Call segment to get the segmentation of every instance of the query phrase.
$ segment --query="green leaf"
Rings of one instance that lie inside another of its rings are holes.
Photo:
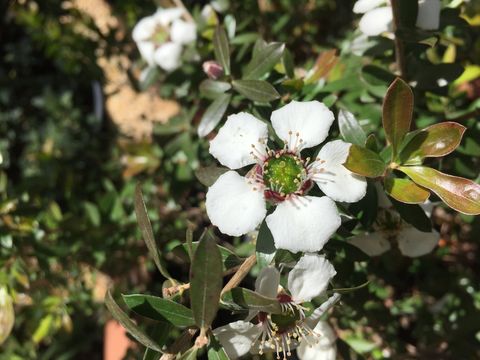
[[[177,360],[193,360],[197,359],[197,355],[198,349],[196,346],[194,346],[182,354],[176,357]]]
[[[215,238],[211,232],[207,232],[197,247],[191,266],[190,275],[190,288],[191,306],[196,324],[202,329],[206,329],[210,326],[216,315],[222,288],[222,259]]]
[[[344,288],[336,288],[328,291],[327,293],[330,294],[338,293],[341,294],[345,294],[362,289],[370,284],[371,280],[369,280],[364,283],[360,285],[354,287]]]
[[[195,170],[195,174],[198,180],[205,186],[209,187],[213,185],[218,178],[219,177],[226,172],[230,170],[229,169],[224,167],[219,167],[215,165],[209,165],[211,166],[204,167],[200,167]]]
[[[378,143],[375,135],[374,134],[370,134],[367,138],[365,142],[365,147],[370,150],[376,152],[380,151],[379,150],[378,147]]]
[[[412,181],[408,179],[396,178],[390,177],[384,178],[384,184],[385,190],[388,195],[401,202],[409,204],[418,204],[423,203],[430,197],[430,192],[419,186]]]
[[[200,83],[199,88],[201,94],[209,98],[211,98],[216,99],[218,95],[222,94],[231,89],[231,87],[230,83],[221,81],[218,81],[210,79],[205,79]]]
[[[174,332],[174,327],[171,323],[167,322],[158,322],[154,327],[151,337],[155,339],[158,344],[162,346],[165,346],[170,337],[173,330]],[[143,360],[158,360],[161,358],[162,354],[147,347],[143,356]]]
[[[399,146],[400,146],[405,135],[406,135],[410,128],[413,112],[413,94],[408,84],[399,78],[398,78],[389,86],[383,105],[383,125],[387,139],[392,146],[392,161],[397,157]]]
[[[340,132],[342,136],[345,141],[353,144],[361,146],[365,145],[366,141],[366,135],[353,114],[343,109],[339,111],[338,118],[338,123]]]
[[[295,76],[294,66],[294,61],[292,53],[287,49],[285,48],[284,50],[282,59],[286,74],[292,80]]]
[[[227,354],[224,349],[218,341],[214,336],[210,336],[210,341],[208,347],[207,353],[208,357],[208,360],[230,360],[229,356]]]
[[[258,79],[271,70],[280,60],[282,56],[285,46],[283,43],[271,43],[261,47],[256,51],[255,51],[251,61],[246,67],[243,74],[243,79]]]
[[[232,83],[234,89],[238,91],[242,95],[251,100],[261,102],[269,102],[274,100],[280,98],[280,95],[274,87],[269,83],[265,81],[261,80],[234,80]]]
[[[435,124],[420,131],[410,140],[400,153],[400,160],[402,164],[419,163],[426,157],[439,157],[447,155],[457,148],[461,141],[463,135],[466,129],[464,126],[454,122],[443,122],[445,123]]]
[[[188,308],[171,300],[149,295],[137,294],[133,294],[129,295],[122,295],[127,306],[138,314],[151,319],[159,321],[167,321],[176,326],[185,327],[195,325],[195,322],[192,311]]]
[[[480,214],[480,185],[470,180],[442,173],[432,168],[421,166],[402,166],[397,169],[403,172],[419,185],[429,189],[439,196],[448,206],[462,213],[469,215],[476,215]]]
[[[276,250],[274,242],[273,236],[270,231],[265,220],[264,220],[261,225],[259,229],[259,232],[257,236],[256,247],[256,252],[259,252],[265,254],[273,254]]]
[[[346,161],[343,165],[348,169],[354,173],[360,175],[368,177],[375,177],[382,176],[384,173],[386,168],[386,164],[380,156],[374,152],[365,148],[355,145],[351,145],[349,152],[349,155]]]
[[[199,124],[197,132],[200,137],[204,137],[210,133],[218,124],[221,120],[226,111],[231,99],[232,94],[220,94],[217,99],[212,102],[206,110]]]
[[[430,218],[426,214],[424,210],[418,205],[414,204],[407,204],[398,201],[393,198],[390,199],[394,207],[400,215],[403,220],[413,226],[419,230],[423,232],[432,232],[432,224]]]
[[[224,69],[225,75],[230,75],[230,52],[228,38],[226,33],[222,26],[218,26],[215,31],[213,39],[214,51],[216,59]]]
[[[168,279],[172,279],[172,278],[162,264],[160,258],[158,249],[155,241],[151,224],[148,216],[141,189],[141,184],[137,183],[135,190],[135,201],[134,206],[137,219],[144,241],[146,243],[148,250],[154,261],[158,269],[163,276]]]
[[[261,311],[276,314],[282,313],[282,309],[277,299],[271,298],[266,297],[248,289],[237,287],[225,293],[222,297],[222,305],[225,305],[234,310],[245,310],[247,309],[257,311]]]
[[[112,315],[129,333],[130,335],[143,345],[156,351],[163,353],[160,346],[139,328],[116,303],[113,298],[109,290],[108,290],[105,297],[105,304]]]

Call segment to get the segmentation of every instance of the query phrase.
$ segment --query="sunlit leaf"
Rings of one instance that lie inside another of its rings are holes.
[[[280,60],[282,56],[285,46],[283,43],[270,43],[255,52],[253,57],[249,64],[246,67],[243,74],[243,79],[258,79],[272,69]]]
[[[225,31],[222,27],[218,26],[215,31],[213,39],[214,51],[216,60],[221,64],[224,69],[226,75],[230,75],[230,52],[228,39],[227,35]]]
[[[200,137],[204,137],[210,133],[218,124],[221,120],[230,102],[231,98],[231,94],[224,93],[226,94],[220,94],[209,106],[206,110],[199,124],[197,132]]]
[[[208,359],[209,360],[230,360],[229,356],[227,354],[224,349],[218,341],[214,336],[210,336],[210,340],[207,351]]]
[[[346,161],[343,165],[348,169],[354,173],[360,175],[368,177],[376,177],[380,176],[384,174],[386,168],[386,164],[380,156],[374,152],[365,148],[356,145],[352,145],[349,151],[349,155]]]
[[[340,132],[342,136],[345,141],[360,146],[364,146],[366,142],[366,135],[353,114],[343,109],[339,111],[338,118],[338,124]]]
[[[408,84],[399,78],[397,78],[389,87],[383,103],[383,125],[386,137],[392,146],[392,154],[394,160],[404,137],[410,129],[413,111],[413,94]]]
[[[384,179],[384,184],[385,190],[390,196],[399,201],[404,203],[413,204],[417,204],[424,203],[428,199],[430,195],[429,191],[419,186],[412,181],[408,179],[388,177]]]
[[[210,79],[205,79],[200,83],[199,88],[201,94],[209,98],[211,98],[216,99],[218,95],[222,94],[232,88],[231,87],[230,83],[221,81],[218,81]]]
[[[222,305],[226,305],[233,310],[245,310],[247,309],[257,311],[261,311],[271,313],[281,313],[282,309],[277,299],[271,298],[266,297],[248,289],[237,287],[223,294],[222,299]]]
[[[280,98],[280,94],[277,91],[271,84],[266,81],[260,80],[236,80],[232,82],[232,84],[235,90],[236,90],[242,95],[251,100],[261,102],[269,102],[274,100]]]
[[[402,166],[397,169],[403,172],[419,185],[429,189],[439,196],[448,206],[462,213],[470,215],[476,215],[480,214],[480,185],[470,180],[442,173],[432,168],[421,166]]]

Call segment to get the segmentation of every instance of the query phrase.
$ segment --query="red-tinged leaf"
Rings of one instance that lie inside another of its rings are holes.
[[[346,161],[343,165],[348,169],[354,173],[360,175],[368,177],[377,177],[383,175],[385,171],[386,167],[385,163],[379,155],[372,151],[362,147],[355,145],[351,145],[349,152],[349,155]]]
[[[457,148],[461,141],[463,135],[466,129],[464,126],[454,122],[443,122],[445,123],[435,124],[420,131],[411,139],[401,152],[400,157],[401,164],[420,163],[426,157],[439,157],[447,155]]]
[[[480,214],[480,185],[470,180],[442,173],[432,168],[420,166],[402,166],[397,169],[407,174],[416,184],[429,189],[439,196],[448,206],[462,213],[470,215],[476,215]]]
[[[392,146],[392,159],[395,159],[396,155],[404,137],[410,128],[413,111],[413,93],[408,84],[398,77],[389,87],[383,103],[383,125],[387,139]]]
[[[394,178],[385,178],[384,183],[385,190],[390,196],[399,201],[404,203],[411,204],[417,204],[424,203],[428,199],[430,195],[429,191],[419,186],[412,181],[408,179]]]

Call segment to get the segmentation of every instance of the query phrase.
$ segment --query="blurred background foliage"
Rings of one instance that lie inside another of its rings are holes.
[[[13,298],[16,318],[12,334],[1,346],[0,359],[102,359],[103,325],[109,316],[102,302],[106,288],[114,283],[119,291],[131,293],[139,291],[162,294],[162,278],[158,275],[141,240],[133,211],[133,196],[136,182],[143,181],[143,191],[158,243],[169,271],[180,281],[188,279],[188,262],[173,249],[184,241],[186,228],[192,228],[196,239],[208,221],[203,208],[206,188],[194,177],[197,167],[214,162],[208,155],[208,143],[195,135],[199,120],[210,99],[199,95],[198,86],[205,77],[197,60],[170,74],[155,73],[140,80],[141,63],[130,34],[138,19],[154,12],[158,4],[153,1],[119,0],[93,2],[45,0],[4,1],[0,6],[0,243],[0,284],[7,286]],[[345,296],[332,317],[339,332],[339,352],[344,359],[369,358],[472,359],[480,357],[480,267],[479,258],[480,220],[438,206],[433,215],[435,227],[442,234],[440,245],[432,254],[416,259],[405,258],[392,251],[379,258],[370,259],[338,238],[327,245],[326,252],[337,268],[336,287],[351,287],[370,281],[368,286]],[[248,0],[231,2],[219,18],[232,13],[237,22],[232,65],[234,74],[250,59],[251,48],[259,36],[268,41],[283,41],[293,56],[299,78],[311,70],[320,78],[310,83],[282,83],[278,72],[270,76],[285,98],[314,99],[328,101],[335,111],[347,109],[355,114],[366,133],[373,133],[383,142],[380,130],[382,99],[393,76],[395,57],[392,39],[376,37],[362,56],[353,51],[357,16],[351,12],[353,1]],[[404,34],[408,79],[415,82],[415,127],[423,127],[449,118],[460,122],[468,128],[459,150],[440,160],[429,160],[447,173],[478,180],[480,164],[480,22],[477,2],[445,1],[440,31],[433,34]],[[253,242],[222,237],[223,245],[243,256],[255,251]],[[214,57],[208,30],[199,40],[199,53],[204,60]],[[237,94],[231,101],[228,114],[252,107]],[[197,15],[206,2],[185,1],[187,8]],[[324,71],[319,57],[322,53],[335,63],[329,71]],[[256,109],[266,119],[275,102]],[[369,193],[362,209],[377,208]],[[141,353],[133,349],[129,356],[141,359]],[[325,51],[338,48],[336,55]]]

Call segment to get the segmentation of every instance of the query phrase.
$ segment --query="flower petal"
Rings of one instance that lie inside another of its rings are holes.
[[[331,263],[323,256],[315,254],[305,254],[297,263],[288,275],[288,288],[294,301],[298,303],[309,301],[318,296],[325,291],[331,279],[335,276],[336,272]]]
[[[197,31],[195,23],[185,21],[181,19],[176,19],[172,24],[170,32],[170,36],[172,41],[176,43],[183,44],[187,44],[191,43],[195,41],[197,36]]]
[[[293,101],[277,110],[273,111],[271,117],[272,125],[276,133],[282,140],[287,141],[289,149],[293,151],[301,150],[305,148],[309,148],[317,145],[324,141],[334,120],[334,115],[323,103],[316,101],[300,102]]]
[[[169,72],[174,70],[178,68],[181,64],[181,58],[182,46],[179,44],[171,42],[167,42],[158,47],[154,55],[155,62],[164,70]]]
[[[351,144],[345,142],[341,140],[336,140],[327,143],[323,146],[318,155],[320,160],[312,163],[310,172],[317,172],[312,178],[326,195],[336,201],[347,202],[354,202],[358,201],[364,197],[366,193],[367,183],[365,178],[352,173],[342,165],[347,159]]]
[[[150,39],[154,33],[157,24],[156,20],[154,16],[149,16],[141,19],[134,27],[132,31],[132,37],[135,42],[145,41]]]
[[[384,0],[357,0],[354,5],[353,10],[353,12],[358,14],[362,13],[362,14],[372,10],[377,7],[386,3],[386,1]]]
[[[352,244],[357,247],[365,253],[370,256],[378,256],[391,249],[390,243],[380,232],[374,232],[369,234],[355,236],[348,241]]]
[[[320,321],[314,329],[314,332],[318,334],[318,337],[309,337],[310,343],[313,343],[313,346],[310,346],[307,341],[302,341],[297,349],[297,354],[300,360],[335,360],[337,352],[335,344],[336,336],[330,325],[325,321]]]
[[[273,213],[266,217],[266,221],[274,239],[275,245],[277,249],[284,249],[294,252],[315,252],[321,250],[324,245],[335,232],[341,224],[341,219],[335,204],[332,200],[327,197],[316,197],[307,196],[303,197],[297,197],[283,202],[279,204]]]
[[[140,41],[136,43],[138,49],[143,59],[147,62],[149,66],[154,66],[155,64],[155,56],[154,58],[155,52],[155,46],[152,42],[146,41]]]
[[[157,22],[163,26],[167,26],[173,22],[175,20],[179,19],[184,13],[184,9],[177,7],[175,8],[159,8],[155,14],[154,15],[155,18]]]
[[[266,124],[255,117],[247,113],[241,112],[241,113],[230,115],[224,125],[219,131],[217,135],[210,143],[210,153],[223,165],[233,169],[237,169],[258,162],[255,156],[266,157],[266,151],[265,144],[261,143],[268,138],[268,129]],[[256,150],[253,155],[252,150]]]
[[[416,257],[428,254],[434,249],[440,239],[439,233],[435,231],[431,232],[422,232],[412,227],[405,227],[399,234],[397,238],[399,248],[402,254],[409,257]]]
[[[393,16],[391,7],[380,7],[367,12],[362,17],[359,23],[359,27],[360,31],[369,36],[376,36],[388,31],[392,31],[392,22]]]
[[[418,11],[417,15],[416,26],[424,30],[438,30],[440,22],[441,0],[419,0],[418,5]]]
[[[278,270],[273,266],[269,266],[262,269],[257,278],[255,284],[255,291],[260,294],[267,297],[271,298],[275,298],[277,295],[278,289],[280,282],[280,274]]]
[[[207,213],[213,225],[217,226],[222,233],[233,236],[239,236],[254,230],[261,222],[265,218],[266,212],[266,206],[263,191],[254,188],[247,179],[241,176],[234,171],[229,171],[220,176],[214,184],[209,189],[206,196],[206,207]]]
[[[228,356],[232,359],[236,359],[248,353],[261,333],[261,328],[256,326],[251,323],[242,321],[237,321],[224,326],[220,327],[213,330],[213,333],[225,350]]]

